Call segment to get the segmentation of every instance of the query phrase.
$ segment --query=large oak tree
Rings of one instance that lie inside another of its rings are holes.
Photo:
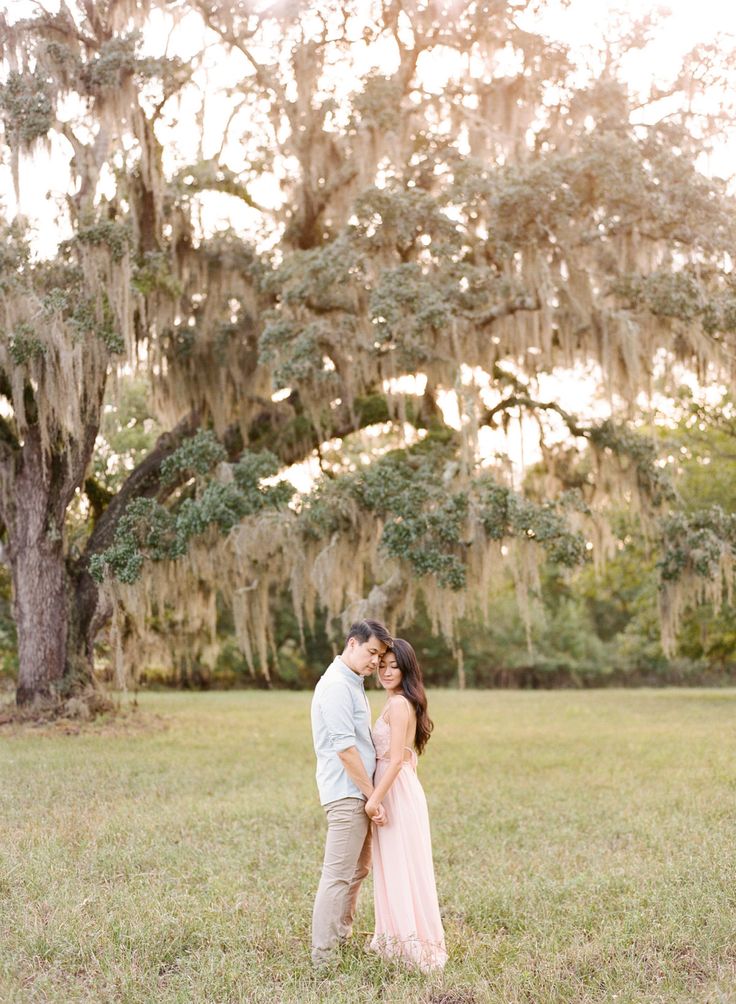
[[[485,605],[497,569],[510,560],[522,599],[534,582],[537,551],[569,566],[585,558],[588,539],[603,547],[607,499],[625,499],[652,527],[676,505],[650,445],[628,425],[654,371],[679,364],[730,379],[736,328],[736,292],[729,259],[736,241],[735,209],[724,184],[699,172],[697,157],[724,120],[701,103],[732,71],[711,47],[695,48],[673,80],[635,93],[622,78],[621,59],[647,42],[646,25],[625,32],[586,67],[535,30],[532,0],[375,0],[371,3],[145,2],[61,3],[59,10],[0,27],[5,76],[0,92],[6,161],[21,189],[26,161],[45,142],[70,180],[61,223],[70,233],[51,260],[37,257],[21,216],[5,226],[0,249],[0,511],[13,578],[19,645],[18,702],[64,697],[90,684],[94,638],[112,617],[120,656],[193,646],[214,623],[217,593],[232,601],[239,639],[249,659],[267,672],[270,593],[289,584],[299,615],[375,613],[400,622],[421,590],[436,625],[448,635],[470,602]],[[154,403],[168,431],[110,499],[88,475],[105,399],[124,362],[149,372]],[[670,549],[663,558],[663,621],[671,644],[680,607],[697,581],[718,594],[736,541],[732,519],[714,512],[668,523]],[[521,415],[537,420],[549,473],[544,496],[513,492],[500,467],[479,461],[478,431]],[[400,449],[339,464],[302,498],[272,477],[327,443],[390,422]],[[575,400],[540,399],[537,376],[577,364],[599,366],[612,409],[604,422],[579,413]],[[85,547],[69,548],[68,507],[81,495],[90,515]],[[579,478],[555,446],[561,431],[596,459]],[[437,400],[456,389],[461,430],[448,427]],[[184,60],[183,29],[203,44]],[[213,224],[217,214],[242,221],[237,227]]]

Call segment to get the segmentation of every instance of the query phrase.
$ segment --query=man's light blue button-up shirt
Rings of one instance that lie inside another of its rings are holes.
[[[316,777],[321,805],[346,797],[366,797],[349,777],[337,754],[353,746],[357,749],[369,778],[374,776],[376,758],[370,730],[370,710],[364,687],[364,680],[337,657],[327,669],[316,685],[311,707],[312,734],[317,761]]]

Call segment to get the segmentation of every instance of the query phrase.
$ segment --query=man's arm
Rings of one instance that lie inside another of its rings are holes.
[[[362,760],[356,747],[352,746],[347,749],[338,751],[337,754],[350,778],[368,799],[373,792],[374,786],[366,771]],[[377,826],[382,826],[386,821],[385,811],[382,804],[367,814]]]
[[[353,782],[368,799],[371,796],[374,786],[366,771],[362,760],[355,745],[343,750],[337,751],[337,755],[341,761],[348,775]]]
[[[349,692],[341,686],[327,692],[320,703],[320,708],[328,733],[332,747],[340,760],[348,776],[367,799],[372,794],[374,786],[372,780],[367,773],[365,767],[355,744],[355,725],[352,700]],[[373,811],[370,816],[378,825],[382,825],[386,813]]]

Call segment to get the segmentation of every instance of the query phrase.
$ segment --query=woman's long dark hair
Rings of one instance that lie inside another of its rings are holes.
[[[414,743],[418,755],[421,754],[429,739],[433,728],[433,723],[427,714],[427,700],[424,687],[422,673],[413,647],[407,641],[395,637],[391,647],[398,667],[402,674],[401,684],[404,696],[408,699],[415,709],[416,713],[416,730]]]

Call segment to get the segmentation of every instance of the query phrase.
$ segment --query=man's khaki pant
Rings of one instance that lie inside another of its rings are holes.
[[[359,888],[370,869],[371,855],[371,830],[363,799],[347,797],[324,805],[328,826],[322,874],[314,903],[312,930],[312,962],[317,965],[329,962],[335,957],[337,946],[345,941],[351,934]]]

